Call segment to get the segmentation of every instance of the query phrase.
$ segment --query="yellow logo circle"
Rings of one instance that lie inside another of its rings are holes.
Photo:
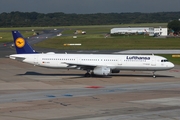
[[[15,42],[16,46],[19,48],[20,48],[24,47],[25,43],[25,40],[22,38],[17,38]]]

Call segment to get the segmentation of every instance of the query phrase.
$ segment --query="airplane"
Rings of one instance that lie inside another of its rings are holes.
[[[12,33],[14,41],[14,45],[16,49],[17,54],[13,54],[9,56],[9,58],[17,60],[37,66],[45,67],[49,68],[66,69],[74,69],[83,70],[87,71],[84,76],[86,77],[90,77],[94,75],[107,76],[111,74],[112,73],[118,73],[122,70],[139,71],[153,71],[153,76],[155,79],[155,72],[158,71],[168,70],[174,68],[174,63],[170,62],[165,58],[161,56],[151,55],[131,55],[105,54],[70,54],[64,53],[58,54],[53,52],[43,53],[39,53],[34,50],[27,41],[21,34],[19,31],[12,31]]]

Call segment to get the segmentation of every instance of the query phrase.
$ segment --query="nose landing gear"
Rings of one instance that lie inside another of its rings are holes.
[[[155,72],[157,71],[153,71],[153,78],[156,78]]]

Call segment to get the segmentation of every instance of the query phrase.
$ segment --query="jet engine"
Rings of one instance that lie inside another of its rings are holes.
[[[95,67],[93,71],[94,74],[97,75],[105,75],[106,76],[111,73],[111,72],[110,68],[106,67]]]

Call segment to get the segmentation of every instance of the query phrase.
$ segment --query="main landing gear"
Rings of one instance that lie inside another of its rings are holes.
[[[90,77],[94,76],[94,73],[92,71],[90,74],[90,70],[87,70],[87,73],[85,73],[84,77]]]
[[[91,75],[88,71],[87,74],[86,72],[84,76],[87,77],[91,77]]]

